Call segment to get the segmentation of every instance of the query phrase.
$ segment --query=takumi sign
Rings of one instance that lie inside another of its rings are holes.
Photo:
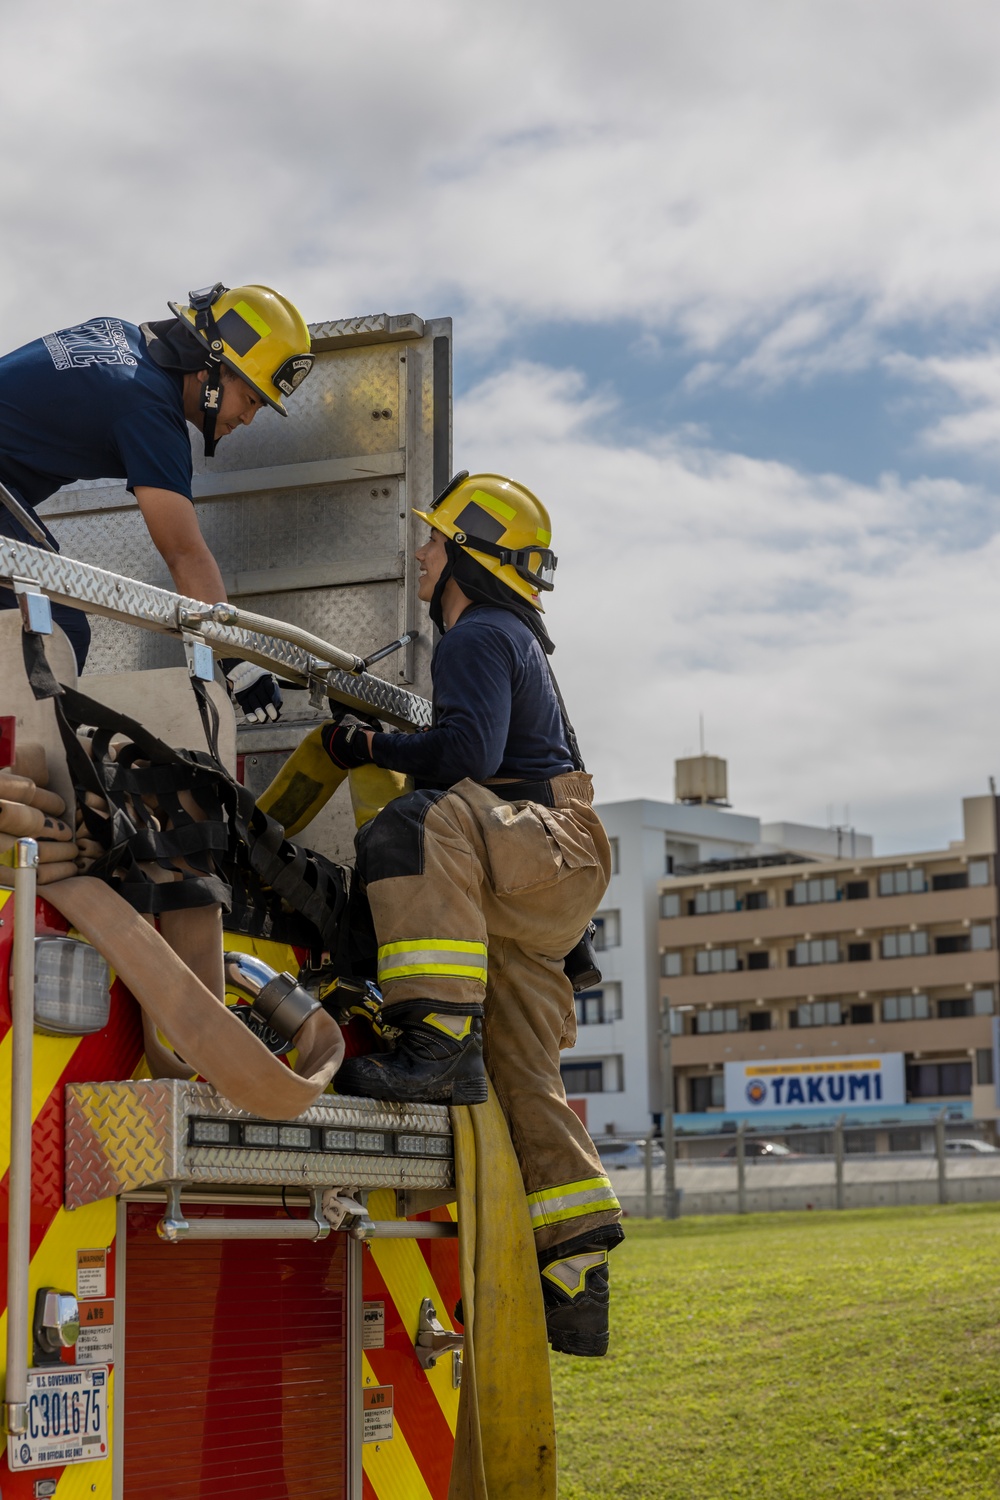
[[[905,1078],[903,1053],[890,1053],[814,1059],[788,1059],[763,1062],[725,1064],[725,1110],[732,1112],[845,1108],[876,1105],[901,1105],[905,1103]]]

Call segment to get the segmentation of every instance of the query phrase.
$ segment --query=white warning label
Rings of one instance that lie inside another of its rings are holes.
[[[364,1388],[363,1394],[363,1443],[391,1440],[393,1436],[393,1385]]]
[[[383,1301],[364,1301],[363,1306],[362,1333],[362,1349],[382,1349],[385,1345],[385,1305]]]

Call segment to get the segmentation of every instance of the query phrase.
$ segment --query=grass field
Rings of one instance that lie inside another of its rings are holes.
[[[671,1224],[630,1219],[628,1241],[612,1254],[612,1347],[603,1362],[552,1356],[562,1500],[989,1500],[1000,1495],[1000,1204],[951,1207],[703,1218]]]

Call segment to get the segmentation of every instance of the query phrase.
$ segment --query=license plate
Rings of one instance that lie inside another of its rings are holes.
[[[28,1371],[28,1431],[22,1435],[8,1435],[8,1462],[12,1470],[99,1460],[108,1457],[107,1389],[109,1377],[107,1367],[74,1367],[60,1364]]]

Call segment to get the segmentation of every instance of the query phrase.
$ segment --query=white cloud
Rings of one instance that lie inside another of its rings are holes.
[[[386,0],[377,8],[314,0],[277,7],[263,0],[176,1],[166,9],[128,0],[42,0],[30,7],[6,7],[0,26],[6,69],[0,119],[12,148],[0,168],[7,234],[0,256],[0,320],[11,345],[61,321],[104,310],[147,316],[178,291],[220,275],[279,281],[317,318],[371,310],[465,311],[466,336],[494,342],[513,321],[632,319],[679,332],[704,352],[735,334],[762,345],[746,377],[787,375],[822,351],[841,364],[869,357],[872,335],[895,320],[987,311],[1000,293],[1000,202],[993,184],[994,143],[1000,130],[1000,11],[986,0],[946,7],[933,0],[800,0],[749,7],[741,0],[623,0],[610,10],[595,0],[487,0],[473,8],[452,0]]]
[[[893,373],[940,392],[947,392],[953,403],[959,403],[964,408],[931,418],[920,436],[927,448],[996,456],[1000,451],[1000,350],[992,347],[983,351],[950,357],[916,357],[904,355],[889,356],[883,362]]]
[[[699,713],[705,713],[710,751],[727,756],[736,805],[767,818],[825,822],[827,804],[849,805],[858,827],[878,834],[881,847],[934,845],[959,835],[960,798],[986,791],[988,774],[1000,771],[1000,703],[993,688],[1000,645],[994,581],[1000,568],[1000,535],[959,547],[948,520],[983,496],[954,482],[852,484],[836,476],[808,477],[782,466],[665,439],[623,449],[603,442],[578,374],[522,365],[487,381],[458,404],[458,462],[464,467],[497,467],[524,479],[551,507],[560,566],[548,618],[558,644],[555,663],[603,799],[672,796],[673,759],[696,748]]]

